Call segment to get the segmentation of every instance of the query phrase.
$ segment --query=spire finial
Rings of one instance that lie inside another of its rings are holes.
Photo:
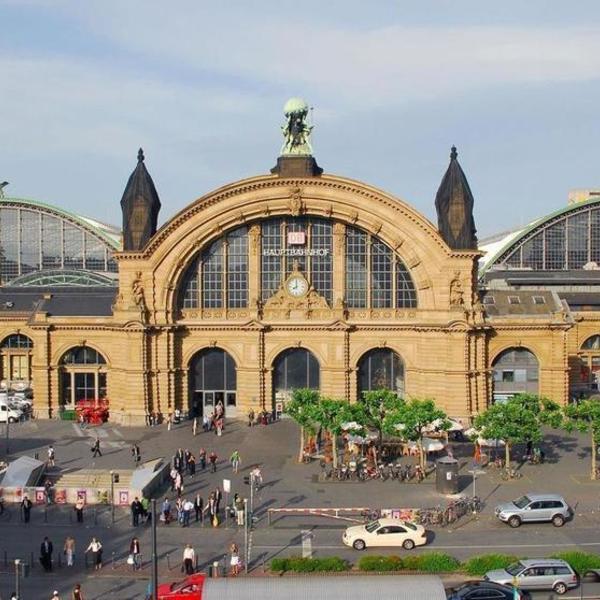
[[[142,148],[140,147],[138,151],[138,162],[143,162],[145,157],[144,158],[144,153]]]
[[[454,144],[451,148],[451,152],[450,156],[451,160],[456,160],[458,155],[456,146]]]

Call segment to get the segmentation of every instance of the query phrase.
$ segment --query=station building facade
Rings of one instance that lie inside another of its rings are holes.
[[[293,389],[305,386],[354,403],[363,391],[386,387],[406,397],[432,397],[449,415],[468,419],[496,399],[527,390],[567,403],[571,395],[575,370],[587,378],[580,362],[600,371],[600,306],[584,311],[570,305],[578,298],[563,295],[574,288],[554,289],[546,283],[514,282],[500,264],[481,273],[473,216],[473,197],[454,150],[436,198],[437,227],[402,200],[364,183],[320,172],[313,157],[280,157],[273,172],[224,186],[196,200],[157,230],[160,201],[141,154],[122,197],[123,227],[121,248],[110,252],[119,276],[112,286],[90,280],[84,285],[35,281],[29,286],[8,282],[0,288],[0,358],[4,380],[13,361],[26,360],[37,416],[53,418],[80,399],[108,398],[111,420],[127,424],[144,423],[153,412],[165,415],[177,409],[195,414],[210,413],[220,400],[229,416],[244,416],[250,408],[271,410],[284,403]],[[586,293],[594,295],[588,270],[579,269],[589,278]],[[519,266],[516,277],[535,274]],[[506,247],[500,255],[513,256]]]

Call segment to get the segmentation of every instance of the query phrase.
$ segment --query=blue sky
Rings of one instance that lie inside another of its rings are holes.
[[[289,96],[304,96],[314,108],[314,153],[325,171],[365,181],[400,197],[434,220],[434,197],[454,143],[476,199],[475,218],[481,237],[517,226],[565,205],[569,189],[600,186],[600,2],[587,0],[570,3],[533,0],[495,3],[465,0],[374,1],[354,0],[255,1],[153,0],[0,0],[0,180],[10,180],[9,195],[40,200],[120,225],[119,202],[128,176],[135,166],[138,146],[142,146],[163,204],[161,223],[198,197],[223,184],[270,170],[281,146],[282,105]]]

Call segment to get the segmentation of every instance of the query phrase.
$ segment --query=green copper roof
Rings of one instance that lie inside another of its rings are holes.
[[[515,248],[533,231],[539,228],[543,228],[549,221],[553,221],[564,214],[565,218],[570,213],[576,213],[583,209],[596,205],[600,205],[600,196],[568,205],[549,214],[535,220],[525,227],[518,235],[511,239],[496,252],[486,263],[484,267],[480,270],[480,275],[488,271],[495,263],[499,257],[508,252],[511,248]]]
[[[73,213],[64,209],[35,200],[10,197],[0,198],[0,209],[3,205],[10,206],[21,206],[33,209],[44,211],[71,221],[94,234],[100,238],[117,251],[121,249],[121,234],[119,229],[111,225],[102,223],[94,219]]]

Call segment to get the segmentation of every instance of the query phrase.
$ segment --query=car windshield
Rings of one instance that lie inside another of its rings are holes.
[[[379,521],[373,521],[365,526],[365,528],[369,533],[373,533],[374,531],[380,527],[380,525]]]
[[[412,530],[415,531],[417,530],[417,527],[413,524],[409,522],[404,522],[403,525],[404,526],[407,528]]]
[[[505,569],[507,573],[508,573],[512,576],[516,576],[517,575],[522,571],[524,567],[522,563],[518,562],[517,562],[510,565]]]
[[[531,501],[527,496],[523,496],[519,498],[513,501],[513,502],[518,508],[522,509],[530,503]]]

